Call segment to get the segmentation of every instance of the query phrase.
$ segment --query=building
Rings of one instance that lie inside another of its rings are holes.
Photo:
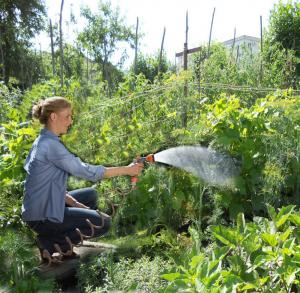
[[[260,38],[244,35],[242,35],[242,36],[222,42],[223,45],[230,50],[234,49],[233,53],[237,60],[241,58],[246,50],[250,52],[250,54],[256,54],[260,52]],[[177,72],[183,69],[183,52],[180,52],[175,54],[175,63]],[[201,48],[202,47],[195,47],[197,48],[188,49],[188,68],[192,68],[191,67],[193,60],[193,55],[196,53],[200,52]]]
[[[247,48],[251,54],[256,54],[260,52],[260,38],[253,37],[251,36],[244,35],[233,39],[231,39],[224,42],[222,44],[229,49],[234,49],[238,58],[240,58],[243,54],[243,50],[244,52]]]

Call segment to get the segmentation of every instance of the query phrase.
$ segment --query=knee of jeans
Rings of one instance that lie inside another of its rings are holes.
[[[98,198],[98,194],[96,189],[92,188],[90,188],[89,198],[90,200],[88,201],[93,202],[97,202]]]

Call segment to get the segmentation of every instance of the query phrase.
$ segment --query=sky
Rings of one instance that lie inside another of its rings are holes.
[[[174,61],[176,52],[182,52],[185,39],[185,32],[186,12],[188,11],[189,26],[188,37],[188,48],[193,48],[208,43],[211,20],[214,7],[215,13],[211,40],[221,42],[234,38],[234,29],[236,29],[236,37],[243,35],[248,35],[256,37],[260,37],[260,16],[262,16],[263,24],[263,29],[268,27],[270,11],[279,0],[172,0],[111,0],[112,6],[119,7],[121,16],[125,17],[125,23],[135,28],[137,16],[139,19],[139,30],[145,35],[140,41],[141,45],[140,50],[146,54],[152,54],[156,52],[160,49],[164,26],[166,28],[166,32],[164,44],[164,49],[169,60]],[[98,0],[65,0],[63,13],[64,21],[68,21],[70,17],[70,10],[77,16],[78,27],[65,26],[64,31],[64,36],[67,41],[71,43],[76,31],[80,31],[85,24],[83,20],[80,20],[80,6],[88,6],[96,12]],[[59,23],[60,0],[46,0],[46,4],[48,9],[48,16],[52,18],[52,23]],[[43,50],[50,51],[50,41],[48,37],[41,35],[36,42],[41,44]],[[129,52],[129,58],[133,58],[134,52]]]

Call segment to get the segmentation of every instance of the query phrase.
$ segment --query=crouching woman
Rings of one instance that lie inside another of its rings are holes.
[[[77,257],[73,250],[73,246],[81,242],[85,236],[97,237],[103,235],[108,231],[111,224],[111,219],[108,215],[97,211],[97,194],[96,190],[89,188],[67,191],[67,181],[69,174],[94,182],[107,178],[124,175],[135,176],[139,175],[144,165],[138,163],[121,167],[106,167],[99,165],[91,165],[83,162],[66,148],[60,140],[61,135],[66,134],[72,123],[72,105],[67,99],[60,97],[52,97],[41,101],[32,108],[33,117],[37,118],[44,127],[33,144],[24,165],[25,170],[27,174],[25,183],[24,198],[22,208],[22,217],[29,227],[37,233],[37,242],[41,255],[42,261],[55,262],[62,259]]]

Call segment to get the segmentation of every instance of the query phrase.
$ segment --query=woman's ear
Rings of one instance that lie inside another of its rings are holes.
[[[57,117],[56,113],[54,112],[53,111],[50,115],[50,117],[49,117],[51,121],[55,121]]]

